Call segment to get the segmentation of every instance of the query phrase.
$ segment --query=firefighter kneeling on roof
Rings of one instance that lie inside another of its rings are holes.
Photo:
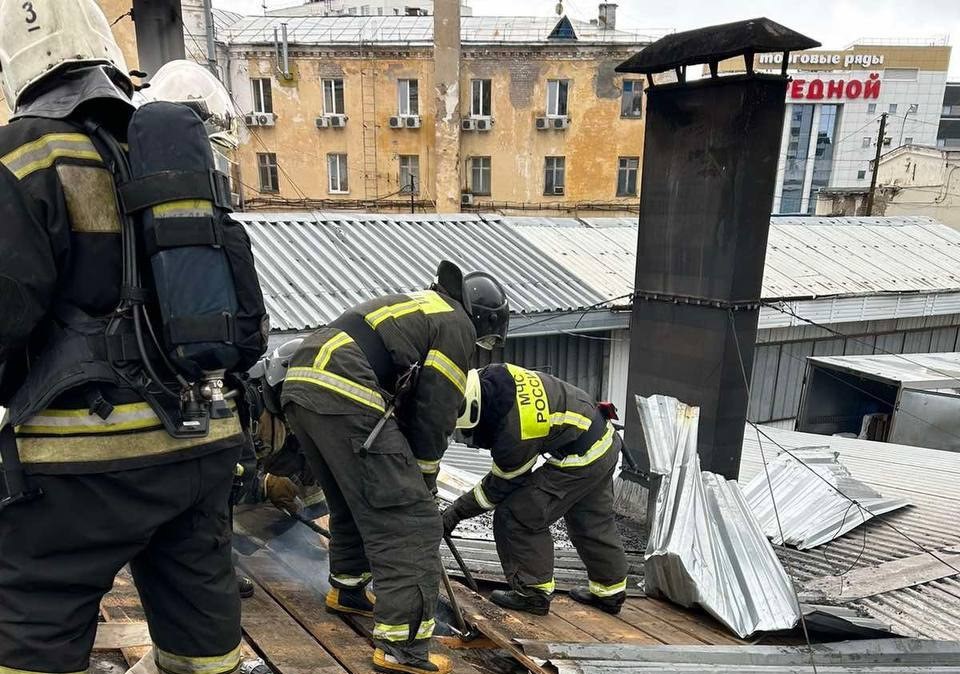
[[[502,286],[482,271],[464,275],[453,263],[440,264],[437,281],[431,290],[381,297],[353,307],[330,325],[308,337],[290,361],[281,396],[283,410],[325,494],[330,512],[330,592],[326,598],[329,610],[375,616],[373,667],[383,672],[451,672],[450,660],[428,652],[440,582],[439,546],[443,528],[433,495],[440,463],[463,401],[467,370],[477,345],[490,349],[503,342],[510,313]],[[364,590],[372,578],[376,595],[375,602]]]
[[[87,669],[97,627],[100,601],[123,566],[130,564],[155,647],[137,670],[181,674],[226,674],[240,667],[240,602],[233,568],[228,503],[244,433],[223,384],[227,377],[249,369],[266,350],[267,322],[248,237],[230,217],[227,178],[216,172],[204,122],[188,107],[163,101],[132,106],[134,86],[105,16],[93,0],[0,0],[0,67],[5,98],[15,114],[0,130],[0,404],[8,409],[0,433],[0,674],[80,673]]]
[[[618,614],[626,596],[627,563],[613,513],[613,475],[623,443],[608,419],[614,415],[611,404],[598,405],[587,393],[550,375],[529,371],[511,364],[495,364],[468,373],[465,404],[457,423],[471,446],[492,450],[493,468],[481,482],[443,511],[444,533],[449,535],[461,521],[494,509],[494,534],[498,553],[511,591],[495,590],[490,599],[500,606],[546,616],[554,589],[552,524],[563,517],[570,538],[587,569],[590,586],[572,589],[570,597],[579,602],[592,605],[612,614]],[[542,454],[546,460],[540,468],[535,467]]]

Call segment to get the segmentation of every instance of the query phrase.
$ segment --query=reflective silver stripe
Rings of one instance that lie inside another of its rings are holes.
[[[506,480],[511,480],[526,473],[533,468],[536,463],[539,456],[535,456],[520,467],[512,471],[505,471],[499,467],[496,463],[494,463],[491,470],[492,474]]]
[[[239,643],[236,648],[224,655],[205,657],[192,657],[176,655],[156,648],[156,663],[162,670],[175,674],[226,674],[233,671],[239,667],[241,651]]]
[[[565,412],[556,412],[551,414],[550,421],[552,426],[571,425],[583,430],[588,430],[592,423],[591,419],[583,415],[576,413],[567,411]]]
[[[448,379],[457,389],[461,394],[464,394],[466,385],[466,374],[453,361],[440,351],[435,349],[429,351],[424,363],[424,367],[431,367],[438,371]]]
[[[34,141],[19,147],[0,158],[1,163],[20,180],[39,170],[51,167],[58,158],[69,158],[102,161],[101,156],[87,136],[76,133],[57,133],[45,135]]]
[[[589,591],[596,596],[601,597],[609,597],[626,591],[627,579],[625,578],[621,581],[611,585],[604,585],[589,580]]]
[[[148,403],[132,403],[134,404],[117,405],[106,420],[86,409],[74,410],[65,410],[47,409],[34,416],[16,429],[18,433],[26,434],[66,435],[122,432],[154,428],[158,428],[163,424]]]
[[[26,670],[0,666],[0,674],[61,674],[59,673],[43,672],[35,670]],[[62,673],[65,674],[87,674],[89,670],[84,670],[80,671],[68,673]]]
[[[338,375],[325,371],[302,367],[300,368],[291,368],[288,372],[285,381],[305,382],[317,385],[332,391],[377,410],[382,413],[385,411],[385,402],[381,394],[368,387],[358,384]]]
[[[441,460],[433,461],[421,460],[417,460],[420,469],[422,473],[431,474],[438,473],[440,468]]]
[[[481,483],[477,483],[473,490],[473,494],[478,504],[486,510],[491,510],[495,508],[495,506],[487,497],[484,491]]]
[[[372,577],[371,573],[367,572],[357,576],[338,574],[331,574],[331,579],[335,580],[339,584],[351,587],[358,587],[370,581]]]
[[[594,443],[588,451],[581,455],[573,455],[567,456],[562,459],[551,458],[547,460],[549,464],[562,468],[575,468],[587,466],[602,457],[613,444],[614,430],[612,426],[608,421],[606,432],[603,437]]]

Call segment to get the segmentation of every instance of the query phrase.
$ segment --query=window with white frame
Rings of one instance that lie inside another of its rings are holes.
[[[330,193],[341,194],[349,192],[348,175],[347,154],[328,154],[328,187]]]
[[[624,80],[621,108],[621,117],[628,118],[642,118],[643,84],[641,80]]]
[[[637,195],[637,190],[639,167],[639,157],[620,157],[619,161],[617,187],[617,197],[631,197]]]
[[[420,190],[420,178],[419,155],[400,155],[399,160],[399,181],[401,193],[406,194],[418,194]]]
[[[253,97],[254,107],[253,112],[258,113],[273,113],[272,92],[271,80],[268,78],[257,78],[251,80],[253,91]]]
[[[414,79],[400,79],[398,82],[398,114],[401,116],[415,116],[419,115],[419,93],[418,80]]]
[[[565,157],[554,157],[545,157],[545,170],[544,193],[547,196],[552,196],[563,195],[565,190]]]
[[[487,79],[474,79],[472,82],[472,93],[470,113],[471,117],[490,117],[492,113],[491,88],[491,80]]]
[[[898,104],[896,103],[890,103],[889,106],[888,112],[892,115],[897,113],[898,108]]]
[[[548,80],[547,85],[547,116],[554,117],[564,117],[568,115],[568,102],[569,80]]]
[[[470,173],[471,179],[470,190],[472,194],[479,196],[490,196],[491,192],[491,157],[472,157],[470,161],[471,169]]]
[[[321,80],[323,95],[323,113],[326,115],[345,115],[344,89],[344,82],[342,78],[330,78]]]
[[[861,144],[862,148],[870,148],[872,144],[872,137],[868,136],[864,136],[863,138],[862,136],[862,142]]]
[[[258,153],[257,157],[260,187],[260,192],[279,192],[278,169],[277,157],[275,153]]]
[[[877,105],[876,103],[869,103],[867,107],[867,112],[869,115],[873,115],[876,113]]]

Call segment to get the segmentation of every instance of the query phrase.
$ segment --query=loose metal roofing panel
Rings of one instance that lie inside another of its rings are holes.
[[[475,215],[423,216],[356,215],[319,213],[241,214],[234,216],[246,225],[251,240],[273,329],[300,330],[327,324],[349,306],[380,295],[423,289],[430,284],[440,261],[447,258],[461,265],[465,271],[482,269],[502,280],[516,313],[572,311],[602,302],[605,298],[542,252],[527,244],[502,223],[487,222]]]
[[[873,355],[816,357],[811,360],[829,367],[853,373],[861,373],[872,378],[915,388],[934,389],[960,388],[960,353],[919,353],[907,355]]]
[[[274,28],[287,24],[289,43],[296,45],[322,45],[339,43],[433,44],[433,17],[386,16],[299,17],[246,17],[230,26],[225,35],[231,44],[274,44]],[[461,18],[461,39],[464,44],[546,43],[559,20],[554,17],[497,17],[477,16]],[[660,35],[603,29],[596,25],[578,21],[571,21],[577,36],[577,41],[565,40],[560,44],[602,43],[643,46],[657,39]]]

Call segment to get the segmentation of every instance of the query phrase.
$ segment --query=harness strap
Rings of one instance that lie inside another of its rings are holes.
[[[603,438],[607,430],[607,420],[599,410],[594,413],[590,427],[575,440],[562,447],[550,453],[559,459],[569,456],[577,456],[585,454],[588,450],[592,448],[596,442]]]
[[[5,423],[0,430],[0,459],[2,463],[6,495],[0,502],[0,512],[6,508],[19,502],[39,497],[43,493],[38,489],[32,489],[28,483],[20,458],[15,435],[14,427],[10,424]]]
[[[218,208],[231,210],[229,183],[228,177],[216,170],[204,171],[168,170],[129,180],[119,186],[118,190],[124,211],[129,215],[163,203],[193,199],[213,202]]]

